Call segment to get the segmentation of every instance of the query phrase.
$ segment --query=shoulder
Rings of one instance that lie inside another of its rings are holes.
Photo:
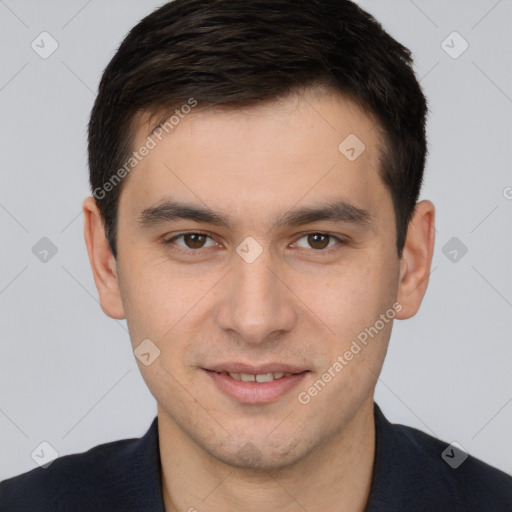
[[[380,432],[380,445],[381,458],[387,459],[381,462],[379,470],[383,479],[382,471],[388,472],[397,481],[406,482],[407,486],[405,491],[406,499],[421,501],[429,506],[445,506],[436,510],[465,511],[481,511],[492,510],[496,512],[512,512],[512,477],[501,471],[466,453],[455,446],[440,440],[412,427],[388,423],[380,412],[380,417],[376,416],[377,427]]]
[[[77,512],[94,510],[97,512],[105,510],[139,510],[144,492],[149,492],[146,485],[149,481],[157,487],[159,475],[159,467],[156,463],[157,448],[150,441],[155,437],[156,419],[144,437],[125,439],[98,445],[85,452],[59,457],[46,467],[39,467],[22,474],[0,482],[0,511],[5,512],[18,512],[32,510],[43,512],[73,510]],[[149,479],[143,482],[143,478]],[[146,490],[140,490],[146,486]]]
[[[0,507],[2,511],[32,510],[32,506],[37,505],[37,510],[46,511],[58,510],[62,504],[77,501],[85,502],[92,506],[89,490],[101,490],[106,483],[112,484],[112,475],[121,460],[134,446],[136,439],[128,439],[99,445],[85,452],[60,457],[54,461],[46,468],[40,467],[4,481],[0,483]]]
[[[411,447],[422,459],[426,459],[425,464],[433,472],[437,473],[448,486],[453,493],[460,496],[460,501],[468,505],[490,500],[486,503],[499,502],[507,506],[507,510],[512,510],[512,477],[501,471],[466,453],[455,445],[449,444],[418,430],[400,425],[397,429],[400,435],[410,443]]]

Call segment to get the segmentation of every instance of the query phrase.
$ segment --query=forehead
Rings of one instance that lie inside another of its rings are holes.
[[[382,194],[384,185],[380,177],[381,143],[378,125],[372,117],[353,102],[329,90],[315,89],[295,93],[279,100],[242,108],[186,108],[161,119],[168,120],[167,131],[155,127],[155,116],[141,116],[136,129],[133,147],[135,151],[147,144],[150,137],[152,148],[129,175],[121,199],[135,214],[170,195],[243,216],[245,206],[259,204],[260,213],[275,211],[277,207],[321,197],[343,196],[368,208],[377,194]]]

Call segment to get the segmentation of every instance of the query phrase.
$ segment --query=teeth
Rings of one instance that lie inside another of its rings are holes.
[[[272,373],[268,373],[266,374],[260,374],[256,375],[256,381],[259,382],[270,382],[274,380],[274,376]]]
[[[285,373],[281,372],[260,374],[256,375],[244,373],[235,373],[219,372],[224,375],[228,375],[232,378],[239,381],[246,382],[257,382],[261,383],[266,382],[270,382],[284,377],[288,377],[292,375],[292,373]]]

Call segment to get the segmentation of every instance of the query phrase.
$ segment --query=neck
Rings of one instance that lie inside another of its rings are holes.
[[[159,439],[162,470],[162,489],[166,512],[188,511],[193,512],[233,512],[241,510],[281,510],[285,512],[339,510],[354,512],[364,512],[371,486],[375,445],[375,430],[373,410],[373,396],[363,403],[355,415],[342,430],[293,466],[271,471],[239,468],[227,465],[211,456],[186,435],[159,406],[158,413]]]

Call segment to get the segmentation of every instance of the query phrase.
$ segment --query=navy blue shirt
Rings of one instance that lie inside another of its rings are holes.
[[[97,446],[86,452],[59,457],[46,468],[37,468],[0,483],[0,512],[141,512],[165,512],[161,487],[161,472],[158,437],[158,426],[156,416],[144,437],[111,442]],[[455,469],[448,462],[455,453],[448,448],[448,458],[442,456],[448,445],[416,429],[389,423],[375,404],[376,446],[373,479],[366,512],[512,512],[512,477],[470,456]]]

